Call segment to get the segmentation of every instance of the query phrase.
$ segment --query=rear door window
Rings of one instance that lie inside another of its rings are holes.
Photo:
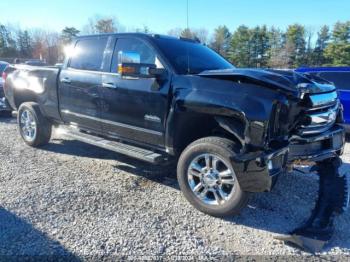
[[[317,75],[329,81],[334,83],[337,88],[337,89],[344,90],[350,90],[350,72],[346,72],[345,71],[341,72],[322,72]]]
[[[78,40],[75,46],[70,60],[69,67],[76,69],[82,70],[97,71],[102,71],[103,67],[103,63],[104,53],[108,41],[108,37],[95,37],[97,38],[84,39]]]

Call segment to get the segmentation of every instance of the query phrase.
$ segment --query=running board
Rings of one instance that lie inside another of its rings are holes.
[[[64,134],[65,136],[70,138],[76,140],[92,145],[119,153],[130,157],[148,162],[154,164],[158,164],[166,160],[166,156],[149,150],[134,146],[125,144],[124,143],[107,140],[103,138],[85,133],[77,131],[67,130]]]

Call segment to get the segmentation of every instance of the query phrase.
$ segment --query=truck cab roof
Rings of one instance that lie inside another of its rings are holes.
[[[77,36],[76,39],[81,39],[98,37],[105,36],[128,37],[134,37],[150,39],[160,39],[158,38],[167,39],[180,40],[184,41],[188,41],[198,43],[200,43],[201,42],[197,39],[193,39],[182,37],[178,37],[166,35],[158,34],[151,34],[135,32],[133,33],[109,33],[99,34],[87,35]]]

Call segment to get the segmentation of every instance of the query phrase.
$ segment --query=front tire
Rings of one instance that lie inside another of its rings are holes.
[[[240,186],[231,162],[232,156],[236,155],[238,151],[236,144],[231,140],[219,137],[207,137],[196,141],[191,144],[184,150],[179,159],[177,171],[178,182],[183,193],[187,200],[197,209],[207,214],[218,217],[224,217],[238,214],[246,205],[248,201],[248,193],[241,190]]]
[[[27,145],[34,147],[39,147],[47,144],[51,137],[52,126],[48,119],[43,116],[40,109],[38,104],[34,103],[25,103],[20,106],[18,112],[18,116],[17,116],[19,131],[22,138]]]

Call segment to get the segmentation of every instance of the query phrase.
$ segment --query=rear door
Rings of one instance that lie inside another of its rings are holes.
[[[110,72],[103,75],[102,83],[102,91],[103,101],[101,117],[105,135],[148,144],[158,147],[164,147],[164,142],[165,124],[169,98],[168,96],[170,83],[170,79],[166,78],[161,80],[153,78],[125,78],[120,76],[117,71],[118,63],[118,54],[120,51],[125,52],[136,52],[140,54],[141,63],[154,64],[159,68],[164,68],[165,64],[152,46],[142,38],[132,37],[119,37],[116,41],[111,63]]]
[[[107,36],[100,36],[98,37],[90,37],[77,40],[71,52],[67,66],[62,69],[59,79],[59,98],[61,114],[64,121],[76,125],[81,128],[91,130],[100,133],[102,132],[102,127],[100,122],[101,106],[101,92],[100,92],[102,77],[102,73],[104,70],[104,62],[105,52],[109,37]]]
[[[334,83],[337,88],[340,98],[342,105],[343,103],[344,111],[344,118],[346,123],[350,125],[350,71],[340,71],[338,72],[323,72],[319,73],[319,76],[329,81]]]

